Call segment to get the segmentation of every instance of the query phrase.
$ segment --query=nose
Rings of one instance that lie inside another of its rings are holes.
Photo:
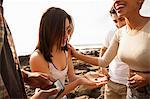
[[[119,0],[112,0],[115,1],[121,1]]]
[[[113,0],[113,6],[115,10],[115,4],[117,4],[122,0]]]
[[[65,38],[68,38],[70,35],[71,34],[67,32],[66,34],[65,32]]]

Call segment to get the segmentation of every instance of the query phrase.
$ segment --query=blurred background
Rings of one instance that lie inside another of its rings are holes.
[[[37,43],[39,26],[40,20],[43,13],[44,12],[50,7],[54,6],[55,7],[59,7],[63,9],[73,17],[74,22],[75,26],[75,30],[70,41],[71,44],[80,49],[81,48],[99,48],[103,39],[108,32],[109,31],[115,27],[109,15],[109,11],[112,5],[113,1],[114,0],[4,0],[3,4],[4,10],[4,15],[6,19],[12,33],[14,40],[18,56],[19,55],[27,55],[32,53]],[[150,16],[150,0],[145,0],[143,7],[141,10],[141,14],[146,16]]]

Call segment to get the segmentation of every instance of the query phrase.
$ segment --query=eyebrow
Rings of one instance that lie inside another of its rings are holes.
[[[123,20],[126,20],[122,17],[118,19],[122,21]]]
[[[65,29],[66,29],[70,28],[70,24],[69,26],[66,26]]]

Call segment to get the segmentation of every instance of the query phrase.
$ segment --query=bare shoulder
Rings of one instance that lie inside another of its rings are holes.
[[[31,70],[34,71],[40,71],[41,69],[46,67],[47,69],[48,63],[44,58],[42,54],[36,51],[32,53],[30,57],[29,63],[30,63]]]
[[[43,59],[43,58],[42,54],[39,53],[35,51],[35,52],[32,53],[30,57],[30,63],[38,63],[42,61]]]

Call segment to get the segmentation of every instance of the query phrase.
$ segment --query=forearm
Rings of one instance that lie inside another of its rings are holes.
[[[65,86],[65,90],[59,95],[58,99],[64,96],[64,95],[68,95],[66,94],[70,93],[70,91],[74,90],[79,84],[80,86],[80,81],[81,80],[77,79],[76,80],[72,82]]]
[[[81,78],[81,76],[79,75],[70,75],[72,76],[68,76],[69,82],[70,83],[76,80]]]
[[[76,56],[76,58],[85,62],[93,65],[98,66],[98,57],[88,56],[90,55],[84,55],[80,53],[79,53],[77,54],[76,54],[75,58]]]

